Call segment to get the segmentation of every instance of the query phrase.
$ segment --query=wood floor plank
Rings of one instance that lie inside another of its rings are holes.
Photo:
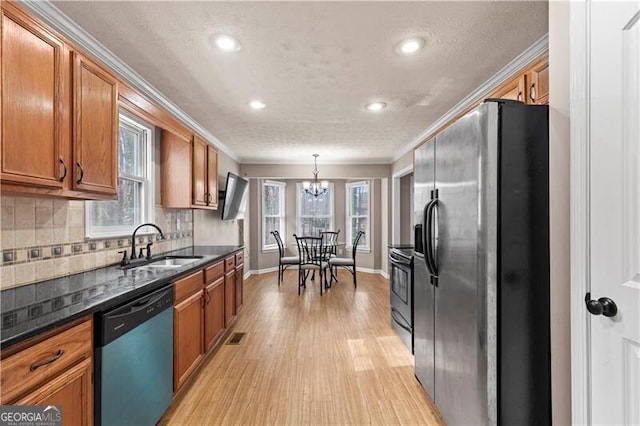
[[[286,271],[283,284],[278,288],[275,273],[248,277],[244,284],[244,306],[233,331],[247,333],[239,345],[223,345],[206,363],[181,397],[174,402],[161,421],[162,425],[385,425],[444,425],[433,404],[413,375],[413,358],[389,324],[389,283],[378,274],[358,273],[358,288],[354,290],[350,273],[339,271],[339,281],[321,297],[316,283],[308,284],[302,295],[297,296],[297,271]]]

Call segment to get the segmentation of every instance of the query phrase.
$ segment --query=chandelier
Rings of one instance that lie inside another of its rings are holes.
[[[319,181],[318,179],[317,158],[320,154],[313,154],[314,160],[313,181],[304,181],[302,185],[305,193],[309,194],[315,197],[317,197],[327,192],[329,185],[329,181],[325,180]]]

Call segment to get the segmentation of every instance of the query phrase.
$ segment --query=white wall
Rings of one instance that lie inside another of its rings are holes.
[[[550,216],[551,340],[552,387],[553,425],[571,425],[571,415],[570,300],[570,212],[569,208],[570,196],[570,135],[569,131],[570,121],[570,94],[570,65],[569,1],[550,1],[549,6],[550,116]]]

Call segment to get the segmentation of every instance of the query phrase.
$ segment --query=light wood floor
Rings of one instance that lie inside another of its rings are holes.
[[[413,358],[389,324],[389,283],[379,275],[358,273],[358,287],[355,291],[350,276],[346,271],[340,272],[340,282],[321,297],[316,284],[310,284],[300,297],[297,293],[297,271],[287,271],[284,284],[278,289],[275,273],[253,276],[245,281],[244,307],[233,331],[248,333],[238,346],[224,345],[208,360],[184,396],[173,405],[160,423],[172,425],[199,425],[232,424],[252,425],[285,424],[297,425],[320,424],[438,425],[443,424],[430,400],[415,378],[413,372]]]

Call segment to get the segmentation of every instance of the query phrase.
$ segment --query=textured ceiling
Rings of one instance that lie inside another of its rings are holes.
[[[442,2],[140,2],[63,1],[54,4],[112,51],[232,150],[239,162],[310,162],[312,153],[320,153],[319,163],[390,162],[394,155],[434,121],[547,32],[547,3],[499,1]],[[241,40],[242,48],[238,53],[221,53],[211,46],[211,34],[228,32]],[[412,56],[400,56],[395,53],[396,43],[407,36],[422,36],[426,41],[424,49]],[[388,104],[387,109],[376,113],[365,111],[364,104],[380,99]],[[266,109],[254,112],[247,103],[256,97],[268,104]]]

